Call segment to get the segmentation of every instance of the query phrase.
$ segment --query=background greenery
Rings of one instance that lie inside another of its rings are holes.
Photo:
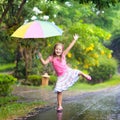
[[[0,119],[14,118],[25,114],[29,111],[34,107],[45,104],[40,101],[32,103],[16,103],[18,99],[22,99],[11,94],[12,90],[11,87],[15,84],[19,85],[21,82],[25,85],[30,85],[39,86],[41,83],[41,75],[43,75],[46,71],[50,76],[49,84],[53,87],[56,81],[56,77],[50,64],[43,67],[39,60],[35,58],[35,50],[39,50],[43,55],[44,58],[47,58],[53,51],[53,47],[56,42],[62,42],[66,48],[72,40],[75,33],[79,34],[80,37],[71,51],[67,54],[67,61],[72,68],[79,69],[92,76],[92,82],[86,81],[82,78],[70,89],[74,90],[79,89],[80,91],[95,90],[120,84],[120,77],[118,73],[120,72],[119,63],[120,65],[120,22],[120,5],[119,0],[61,0],[5,0],[1,0],[0,3],[0,74]],[[33,20],[47,20],[53,22],[61,28],[64,32],[62,36],[58,37],[54,37],[46,39],[27,39],[12,38],[11,35],[16,29],[26,22],[32,21]],[[26,54],[29,57],[26,60]]]
[[[67,60],[69,64],[72,68],[79,69],[88,73],[94,73],[92,69],[96,69],[98,72],[102,71],[101,67],[101,63],[106,63],[111,64],[111,62],[114,58],[118,60],[115,64],[114,68],[112,65],[106,65],[106,70],[107,76],[111,76],[117,72],[116,70],[119,64],[119,37],[120,30],[119,26],[120,24],[119,20],[120,4],[118,0],[106,1],[108,0],[100,0],[99,2],[96,0],[72,0],[68,1],[64,0],[50,0],[44,1],[46,0],[36,1],[32,0],[28,2],[25,0],[19,1],[13,0],[9,1],[3,0],[0,3],[1,4],[0,9],[1,14],[0,21],[1,25],[0,34],[1,32],[0,40],[1,44],[0,45],[0,64],[7,63],[15,63],[14,71],[13,75],[19,79],[23,79],[27,80],[29,75],[41,75],[47,72],[51,75],[55,75],[51,66],[51,65],[42,66],[39,60],[35,59],[35,51],[39,49],[45,59],[52,53],[54,44],[57,42],[62,42],[66,48],[72,40],[75,33],[79,34],[80,38],[76,43],[72,50],[68,53]],[[59,37],[55,37],[44,39],[27,39],[12,38],[11,35],[16,29],[24,23],[34,20],[47,20],[55,23],[64,31],[63,35]],[[101,78],[101,74],[98,79],[107,79],[110,77]],[[110,69],[114,69],[111,74]],[[101,62],[101,58],[105,59]],[[96,81],[94,76],[93,80]]]

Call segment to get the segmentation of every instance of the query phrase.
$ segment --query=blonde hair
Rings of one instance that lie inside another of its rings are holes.
[[[58,45],[61,45],[62,47],[62,51],[64,51],[64,45],[61,43],[57,43],[54,45],[53,56],[54,58],[56,56],[55,49]],[[60,60],[62,57],[62,53],[60,56]]]

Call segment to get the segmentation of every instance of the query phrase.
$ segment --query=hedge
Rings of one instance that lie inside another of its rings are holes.
[[[117,69],[117,63],[115,59],[106,59],[102,60],[101,58],[101,61],[99,65],[100,66],[95,66],[91,69],[93,70],[90,70],[90,74],[92,77],[92,81],[90,82],[95,83],[100,83],[108,80],[116,73]]]
[[[17,78],[16,78],[11,75],[4,74],[0,74],[0,96],[6,96],[10,94],[11,94],[12,90],[12,85],[13,85],[17,82]]]
[[[29,75],[27,81],[28,86],[29,85],[36,86],[40,86],[41,84],[42,79],[41,81],[42,77],[43,76],[38,75]]]

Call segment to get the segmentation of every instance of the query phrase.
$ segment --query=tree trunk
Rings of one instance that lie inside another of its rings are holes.
[[[24,58],[25,62],[25,77],[27,81],[28,75],[28,65],[29,59],[28,58],[29,56],[27,52],[27,48],[25,48],[24,51],[24,56],[25,60]]]

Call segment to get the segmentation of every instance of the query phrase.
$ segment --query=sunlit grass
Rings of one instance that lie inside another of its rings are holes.
[[[70,90],[74,90],[85,91],[92,91],[104,89],[110,87],[117,86],[115,85],[120,85],[120,75],[116,75],[114,76],[109,80],[105,82],[93,85],[85,83],[77,83],[70,88]]]
[[[6,71],[13,70],[15,66],[15,63],[11,63],[7,64],[0,64],[0,72],[5,72]]]
[[[37,106],[37,108],[42,106],[46,104],[45,103],[40,101],[36,101],[38,102],[33,102],[23,103],[19,103],[15,102],[17,103],[12,103],[11,105],[11,103],[6,106],[4,106],[0,107],[0,120],[10,120],[11,119],[12,120],[19,117],[27,115],[27,114],[33,110],[33,108],[36,108]]]

